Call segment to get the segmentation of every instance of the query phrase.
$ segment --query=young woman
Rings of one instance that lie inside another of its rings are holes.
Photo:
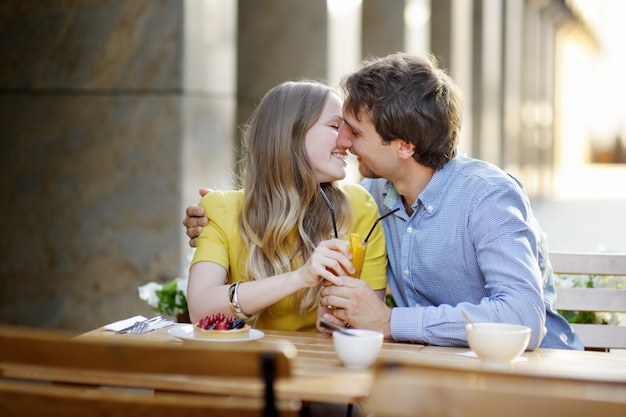
[[[207,315],[219,313],[238,316],[258,328],[304,331],[319,329],[319,318],[327,309],[318,305],[322,279],[340,285],[352,278],[345,276],[345,271],[354,271],[346,243],[331,237],[336,233],[358,233],[364,238],[379,216],[377,206],[369,194],[360,185],[336,183],[345,177],[347,149],[336,145],[338,132],[343,124],[341,99],[327,86],[317,82],[284,82],[268,92],[253,113],[244,134],[243,189],[234,191],[211,191],[199,203],[210,220],[198,239],[196,251],[190,271],[187,296],[191,320],[195,323]],[[386,286],[387,261],[382,226],[377,226],[371,234],[361,277],[383,298]]]

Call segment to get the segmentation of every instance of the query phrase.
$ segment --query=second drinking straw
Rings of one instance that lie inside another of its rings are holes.
[[[364,241],[365,242],[367,242],[376,225],[377,225],[379,221],[392,214],[399,210],[400,208],[398,207],[390,212],[378,218],[374,223],[367,235]]]
[[[338,238],[338,234],[335,216],[334,213],[334,209],[331,203],[327,197],[323,189],[320,186],[320,192],[322,196],[330,210],[331,214],[334,232],[335,238]]]

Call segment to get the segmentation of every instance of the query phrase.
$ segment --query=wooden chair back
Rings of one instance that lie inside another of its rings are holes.
[[[95,405],[104,408],[157,410],[160,406],[171,411],[168,416],[176,415],[176,404],[192,409],[211,411],[211,415],[227,410],[230,414],[277,416],[279,409],[289,415],[297,415],[292,404],[277,402],[274,393],[274,383],[279,378],[288,378],[291,374],[291,360],[295,354],[295,346],[287,344],[271,349],[243,344],[207,344],[197,345],[102,338],[73,338],[55,331],[12,327],[0,327],[0,369],[4,377],[1,381],[0,410],[13,410],[12,415],[20,415],[18,410],[39,407],[31,415],[56,415],[50,404],[55,403],[93,415],[90,407]],[[235,387],[230,395],[241,398],[228,400],[198,394],[205,391],[192,381],[205,377],[234,380],[238,378],[258,381],[258,392],[238,395]],[[101,387],[117,388],[101,394]],[[31,383],[30,391],[20,384]],[[22,398],[18,409],[16,398]],[[135,415],[125,412],[117,415]],[[243,409],[236,410],[240,403]],[[162,378],[163,374],[172,378]],[[100,387],[97,392],[92,387]]]
[[[520,373],[502,372],[455,367],[429,363],[415,363],[405,364],[379,363],[376,368],[373,389],[363,404],[367,412],[378,417],[448,417],[464,416],[551,417],[563,415],[581,415],[610,416],[623,415],[626,410],[626,398],[619,394],[623,389],[623,384],[616,382],[597,383],[592,395],[584,381],[569,380],[566,384],[555,377],[539,377]],[[602,389],[597,389],[599,385],[603,385]]]
[[[86,416],[103,417],[117,416],[124,417],[146,416],[153,417],[230,417],[234,416],[249,417],[263,417],[264,400],[260,398],[237,398],[204,396],[195,394],[171,393],[156,395],[120,390],[108,390],[86,389],[78,386],[51,384],[41,384],[16,380],[0,379],[0,415],[7,417],[30,417],[34,416],[53,417],[82,417]],[[295,417],[299,414],[294,410],[278,410],[281,414]]]
[[[558,310],[626,313],[626,291],[621,289],[591,288],[569,288],[557,287],[557,297],[555,306]],[[564,253],[554,252],[550,254],[550,259],[554,272],[558,274],[587,275],[599,275],[626,276],[626,254],[614,254]],[[581,324],[575,323],[571,326],[580,336],[586,349],[626,349],[626,326],[620,326],[600,324]]]

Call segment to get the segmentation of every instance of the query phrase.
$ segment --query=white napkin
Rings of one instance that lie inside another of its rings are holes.
[[[118,331],[133,325],[135,322],[140,321],[146,320],[147,318],[141,315],[138,315],[133,317],[122,320],[105,325],[104,329],[112,331]]]
[[[462,353],[457,353],[457,355],[478,359],[479,357],[474,351],[470,350]],[[528,358],[522,356],[515,358],[512,363],[524,362],[528,361]]]

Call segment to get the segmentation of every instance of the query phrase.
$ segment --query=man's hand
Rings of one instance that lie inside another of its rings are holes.
[[[208,220],[205,216],[204,209],[197,205],[192,205],[186,208],[186,215],[181,224],[186,227],[186,233],[190,239],[189,243],[190,247],[196,247],[198,237],[201,233],[204,226],[208,225]],[[200,196],[203,197],[211,191],[210,189],[202,188],[199,191]]]
[[[322,319],[342,326],[347,323],[356,328],[369,329],[383,332],[385,339],[391,339],[390,323],[391,317],[391,308],[385,304],[378,292],[373,291],[366,281],[348,277],[343,277],[343,286],[335,286],[325,282],[321,294],[320,302],[321,306],[333,306],[332,314],[324,314]]]

